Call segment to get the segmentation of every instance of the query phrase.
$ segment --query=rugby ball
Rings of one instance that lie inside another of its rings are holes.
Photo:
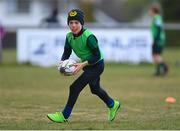
[[[73,65],[77,62],[75,60],[71,59],[66,59],[68,60],[64,60],[60,65],[58,69],[61,74],[66,75],[68,76],[73,75],[74,69],[75,71],[75,66]]]

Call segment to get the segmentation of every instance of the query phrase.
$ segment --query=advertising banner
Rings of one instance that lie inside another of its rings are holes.
[[[104,29],[99,28],[95,29],[90,29],[94,34],[97,37],[100,48],[104,56],[105,62],[118,62],[125,63],[123,62],[133,63],[137,64],[141,62],[152,62],[151,48],[152,44],[152,40],[150,32],[148,29],[108,29],[110,28]],[[67,29],[56,29],[58,30],[52,29],[19,29],[17,37],[17,59],[19,63],[24,63],[29,62],[29,63],[46,67],[57,65],[61,58],[63,52],[65,41],[66,35],[69,30]],[[72,53],[71,58],[76,60],[78,59],[74,53]]]

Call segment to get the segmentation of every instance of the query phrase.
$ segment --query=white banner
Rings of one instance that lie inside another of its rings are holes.
[[[152,42],[150,31],[147,29],[90,29],[95,35],[97,37],[100,48],[104,56],[105,61],[126,62],[133,63],[148,62],[152,62],[151,50]],[[18,29],[17,48],[17,58],[19,63],[29,62],[36,65],[46,66],[48,67],[53,65],[57,65],[61,57],[63,52],[66,34],[70,30],[64,29],[60,29],[56,30],[52,29]],[[74,52],[70,58],[77,59],[76,54],[75,56]]]

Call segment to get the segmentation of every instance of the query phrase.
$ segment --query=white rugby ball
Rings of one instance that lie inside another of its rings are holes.
[[[75,66],[73,65],[77,62],[75,60],[71,59],[66,59],[68,60],[64,60],[61,64],[59,70],[59,72],[65,75],[70,76],[68,75],[73,75],[74,69],[75,71]]]

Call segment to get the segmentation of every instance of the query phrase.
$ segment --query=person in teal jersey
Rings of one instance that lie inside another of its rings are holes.
[[[160,13],[160,6],[157,4],[155,4],[151,6],[148,13],[149,13],[149,14],[152,18],[151,26],[151,30],[153,39],[152,52],[154,62],[156,66],[156,70],[155,75],[158,76],[167,74],[168,70],[168,68],[167,64],[163,61],[162,54],[165,44],[165,38],[166,40],[165,34],[163,22],[162,15]]]
[[[73,74],[77,74],[80,70],[83,70],[83,73],[70,85],[69,90],[69,96],[66,104],[63,110],[62,111],[49,114],[47,116],[51,121],[60,123],[65,122],[67,121],[70,116],[77,99],[80,93],[84,88],[87,85],[89,85],[91,92],[91,93],[96,95],[105,103],[109,110],[108,115],[108,119],[109,121],[113,121],[116,115],[118,110],[120,107],[120,102],[110,97],[107,93],[100,85],[100,77],[103,72],[104,68],[104,59],[102,54],[100,51],[97,38],[95,36],[90,30],[83,27],[84,23],[84,12],[79,9],[72,9],[68,14],[67,23],[71,31],[71,32],[67,33],[66,38],[63,55],[62,56],[61,61],[63,61],[69,58],[73,50],[76,55],[80,58],[82,62],[75,64],[76,68]]]

